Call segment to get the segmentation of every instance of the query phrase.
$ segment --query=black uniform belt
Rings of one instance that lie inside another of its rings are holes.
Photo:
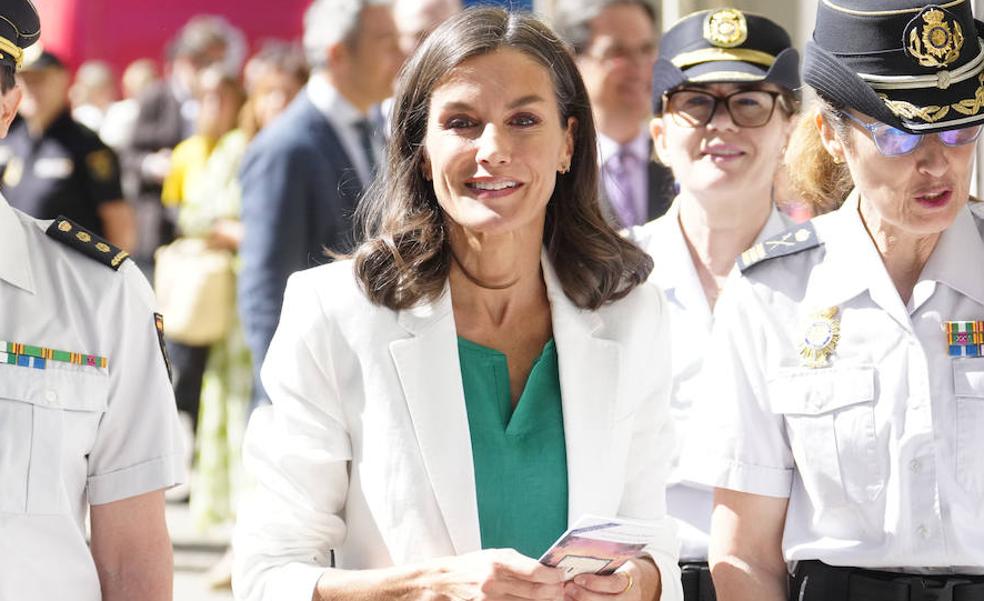
[[[984,575],[923,575],[889,572],[849,567],[833,567],[818,561],[802,561],[798,565],[794,575],[790,595],[792,601],[984,601]]]
[[[683,592],[684,592],[684,601],[716,601],[716,595],[709,568],[707,562],[680,562]]]

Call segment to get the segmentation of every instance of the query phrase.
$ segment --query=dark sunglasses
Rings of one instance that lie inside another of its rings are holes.
[[[753,128],[764,126],[770,119],[774,111],[779,92],[763,90],[740,90],[724,96],[719,96],[703,91],[687,89],[682,89],[670,93],[665,96],[664,106],[676,123],[682,126],[695,128],[707,125],[717,110],[719,104],[723,104],[736,126]]]
[[[882,155],[893,157],[905,155],[915,150],[925,138],[934,134],[914,134],[900,130],[884,123],[878,122],[867,123],[847,112],[843,112],[842,115],[867,131],[874,142],[877,149]],[[935,132],[942,144],[949,147],[961,146],[975,142],[981,134],[982,124],[969,127],[939,132]]]

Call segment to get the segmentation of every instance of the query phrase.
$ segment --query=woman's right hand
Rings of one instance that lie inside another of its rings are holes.
[[[314,601],[563,601],[564,572],[557,568],[548,567],[511,549],[490,549],[457,556],[440,558],[413,565],[367,570],[327,569],[322,573],[313,596]]]
[[[418,581],[426,592],[422,597],[434,601],[556,601],[563,598],[564,570],[546,566],[511,549],[490,549],[428,562]]]

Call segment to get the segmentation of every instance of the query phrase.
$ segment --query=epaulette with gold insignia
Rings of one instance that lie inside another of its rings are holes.
[[[776,237],[757,244],[744,252],[738,258],[737,263],[740,271],[744,272],[752,266],[767,260],[796,253],[819,246],[820,242],[811,223],[807,222],[791,229]]]
[[[46,231],[47,235],[118,271],[125,260],[129,257],[128,253],[114,246],[104,239],[65,217],[61,216],[52,222]]]

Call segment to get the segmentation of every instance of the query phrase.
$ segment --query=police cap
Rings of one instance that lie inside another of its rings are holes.
[[[0,63],[19,69],[23,62],[24,49],[37,42],[40,36],[40,21],[38,13],[30,0],[0,0]]]
[[[791,45],[790,36],[782,27],[765,17],[730,8],[694,12],[678,21],[663,35],[660,46],[660,57],[653,69],[653,107],[656,114],[662,113],[662,101],[664,94],[685,83],[770,82],[791,91],[796,91],[801,85],[799,74],[799,54]]]
[[[938,4],[915,0],[820,0],[813,39],[806,44],[803,79],[816,89],[821,96],[897,128],[916,134],[966,127],[984,121],[984,48],[981,40],[984,24],[974,19],[970,0],[938,0]]]
[[[26,54],[21,69],[22,72],[36,71],[40,71],[48,69],[62,70],[66,70],[66,65],[59,57],[50,51],[44,50],[38,53],[33,52],[37,47],[29,49]]]

